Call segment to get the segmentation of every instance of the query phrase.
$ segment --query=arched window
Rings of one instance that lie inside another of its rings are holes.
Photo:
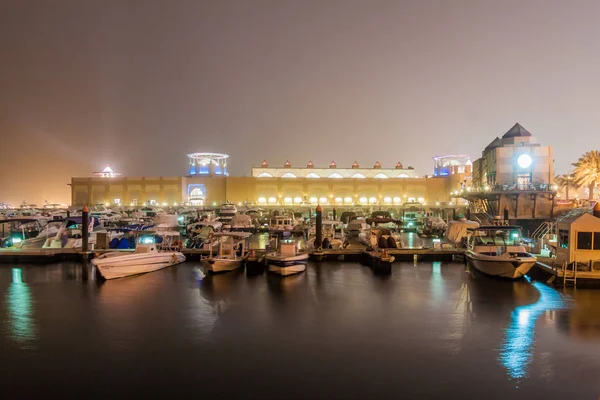
[[[410,177],[406,174],[402,173],[403,174],[400,174],[396,177],[399,178],[406,178]]]
[[[351,178],[358,179],[364,179],[366,178],[363,174],[359,173],[355,173],[355,174],[351,176]]]
[[[328,178],[333,179],[340,179],[344,177],[338,173],[333,173],[329,175]]]
[[[308,174],[304,177],[307,178],[314,178],[312,179],[320,178],[320,176],[315,173],[312,172]]]
[[[293,174],[288,172],[288,173],[283,174],[281,177],[284,178],[297,178],[296,175]]]
[[[259,178],[269,178],[274,177],[271,174],[264,172],[260,174],[256,177]]]
[[[380,173],[376,175],[375,174],[374,178],[379,179],[388,179],[388,176],[382,173]]]

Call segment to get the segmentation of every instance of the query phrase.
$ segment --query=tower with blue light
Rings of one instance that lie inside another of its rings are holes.
[[[189,165],[188,176],[228,176],[227,167],[227,160],[230,155],[218,153],[192,153],[186,155],[189,159]]]

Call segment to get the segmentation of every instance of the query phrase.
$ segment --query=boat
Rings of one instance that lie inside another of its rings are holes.
[[[236,205],[230,202],[226,202],[221,205],[218,211],[217,216],[219,221],[225,225],[230,225],[232,218],[236,215],[237,211]],[[229,229],[229,226],[225,227]]]
[[[278,215],[270,218],[269,225],[269,232],[284,231],[290,231],[294,229],[295,222],[293,216],[282,215]]]
[[[419,230],[423,225],[423,221],[425,216],[425,210],[422,204],[418,202],[413,201],[409,201],[403,205],[402,218],[402,230],[405,232],[415,232]]]
[[[178,234],[171,232],[158,235],[162,240],[158,243],[148,240],[148,231],[142,231],[145,236],[140,237],[134,251],[125,253],[116,251],[103,254],[92,260],[92,264],[103,278],[108,280],[152,272],[162,269],[184,262],[186,258],[181,252],[173,250],[174,246],[178,241]]]
[[[242,267],[245,263],[248,256],[246,252],[246,241],[252,234],[248,232],[221,232],[213,234],[213,237],[218,238],[219,248],[218,254],[213,255],[214,244],[209,245],[209,257],[201,259],[209,272],[215,273],[231,271]]]
[[[265,258],[269,272],[284,276],[295,274],[305,271],[309,256],[307,252],[299,251],[299,244],[297,240],[291,239],[284,239],[279,241],[279,245],[277,250],[266,254]]]
[[[483,226],[473,229],[469,229],[469,234],[467,238],[467,247],[466,256],[468,265],[486,275],[514,280],[521,278],[536,264],[537,258],[526,250],[523,244],[521,228],[517,226],[500,226],[492,225],[490,226]]]

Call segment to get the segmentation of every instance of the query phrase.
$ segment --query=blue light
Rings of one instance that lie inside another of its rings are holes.
[[[535,338],[535,326],[538,318],[545,312],[549,310],[564,308],[565,304],[561,295],[555,290],[539,282],[533,282],[532,284],[538,291],[540,296],[536,303],[518,307],[513,311],[511,318],[511,324],[506,330],[502,346],[500,350],[499,359],[501,363],[506,369],[510,377],[516,379],[527,377],[527,368],[531,362],[533,355],[533,346]]]

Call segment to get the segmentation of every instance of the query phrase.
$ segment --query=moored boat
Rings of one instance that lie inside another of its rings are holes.
[[[491,276],[499,277],[513,280],[521,278],[536,264],[537,258],[526,250],[523,244],[521,232],[521,228],[517,226],[482,226],[478,228],[472,229],[468,236],[466,256],[468,265],[482,273]]]
[[[246,250],[246,241],[251,235],[251,233],[245,232],[223,232],[212,235],[219,239],[219,253],[213,256],[213,244],[210,245],[210,255],[202,260],[208,271],[214,273],[232,271],[241,267],[244,265],[248,256]]]
[[[280,242],[278,250],[273,252],[267,253],[265,257],[269,272],[272,272],[284,276],[295,274],[305,271],[309,256],[307,252],[302,252],[298,251],[298,243],[292,240]]]
[[[184,262],[186,259],[182,253],[173,251],[167,251],[163,252],[158,250],[156,244],[143,244],[139,243],[133,253],[125,254],[116,252],[106,253],[92,260],[92,264],[96,267],[98,271],[103,278],[108,280],[152,272]]]

